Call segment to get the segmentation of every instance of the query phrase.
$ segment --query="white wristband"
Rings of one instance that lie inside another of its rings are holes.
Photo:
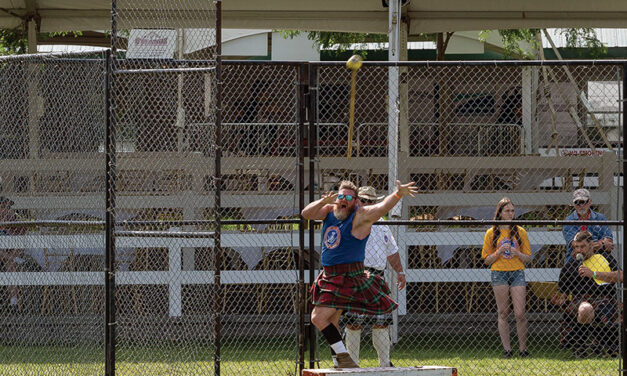
[[[397,273],[400,275],[405,275],[405,272],[403,271]]]

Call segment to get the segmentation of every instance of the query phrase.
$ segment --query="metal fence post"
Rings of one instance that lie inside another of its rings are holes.
[[[112,83],[112,50],[107,50],[106,55],[105,96],[105,111],[106,127],[105,131],[106,149],[105,162],[106,160],[105,183],[106,217],[105,220],[105,271],[104,275],[105,291],[105,372],[107,376],[115,376],[115,370],[115,269],[115,211],[115,175],[116,153],[114,121],[112,114],[112,107],[111,103],[113,100],[111,93]],[[115,34],[112,34],[112,38],[115,38]],[[113,2],[115,8],[115,0]]]
[[[298,170],[299,178],[299,213],[303,210],[305,205],[304,194],[304,159],[305,125],[307,108],[306,89],[306,64],[303,63],[298,66],[298,117],[299,121],[298,136],[298,162],[299,166]],[[304,368],[305,348],[305,326],[306,304],[306,285],[304,282],[304,258],[305,238],[304,234],[305,228],[305,219],[300,215],[299,222],[299,256],[298,267],[299,271],[298,282],[298,302],[299,328],[298,335],[299,351],[298,370],[300,374]]]
[[[105,342],[105,375],[110,376],[115,376],[115,269],[115,191],[115,179],[116,149],[115,120],[112,112],[116,108],[112,104],[114,97],[111,92],[114,84],[113,79],[114,61],[117,57],[116,39],[117,35],[117,0],[112,0],[111,23],[111,48],[107,53],[105,101],[105,111],[106,127],[105,131],[106,153],[105,199],[106,203],[105,234]]]
[[[315,112],[317,89],[315,85],[315,76],[316,66],[309,65],[309,134],[308,138],[309,164],[309,202],[313,202],[315,191],[314,187],[315,169],[315,158],[316,154],[315,150],[316,125]],[[315,235],[314,222],[309,220],[309,282],[313,283],[315,276],[315,260],[314,256],[315,250],[315,244],[314,237]],[[309,367],[313,369],[316,357],[315,348],[317,342],[315,328],[311,322],[311,318],[309,316],[308,321],[309,353]]]
[[[214,345],[215,349],[214,356],[214,371],[216,376],[220,376],[221,366],[221,335],[222,325],[221,320],[222,294],[220,274],[222,260],[221,259],[221,183],[222,129],[222,86],[221,69],[222,65],[221,54],[221,14],[222,0],[217,0],[216,3],[216,128],[215,141],[216,145],[215,156],[215,191],[214,212],[216,225],[214,249],[215,261],[215,265],[214,294],[215,292],[214,306],[215,326],[214,330],[215,340]]]
[[[623,264],[627,253],[627,245],[625,241],[625,232],[627,229],[625,211],[625,205],[627,198],[627,191],[625,188],[625,173],[627,170],[627,163],[625,160],[625,146],[624,142],[627,120],[627,102],[625,98],[625,91],[627,88],[627,63],[623,63],[622,76],[622,101],[622,140],[619,141],[622,142],[622,175],[623,200],[622,217],[622,231],[623,235],[622,244],[622,256]],[[625,365],[627,361],[627,330],[625,330],[626,314],[623,308],[622,313],[621,334],[622,340],[622,345],[621,349],[622,353],[622,375],[626,374],[625,369]],[[622,292],[622,302],[624,303],[627,299],[627,292],[623,285]]]

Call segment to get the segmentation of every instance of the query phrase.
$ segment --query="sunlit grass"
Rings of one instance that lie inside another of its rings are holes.
[[[461,375],[491,376],[496,375],[606,375],[617,374],[618,360],[599,357],[593,357],[583,360],[574,360],[570,351],[559,349],[554,338],[543,341],[530,341],[531,358],[501,359],[502,352],[498,340],[492,336],[440,337],[431,336],[404,338],[392,349],[392,360],[396,366],[438,365],[456,367]],[[0,375],[18,375],[57,374],[82,376],[104,374],[104,347],[47,347],[43,346],[19,347],[0,346]],[[213,347],[205,344],[186,346],[171,345],[159,347],[120,346],[116,351],[116,375],[214,375]],[[230,338],[224,341],[221,354],[221,374],[238,376],[259,375],[296,375],[297,347],[292,339],[259,340]],[[360,366],[376,367],[378,362],[369,337],[365,336],[362,345]],[[318,366],[322,368],[331,367],[329,349],[321,342]],[[309,366],[307,353],[304,365]]]

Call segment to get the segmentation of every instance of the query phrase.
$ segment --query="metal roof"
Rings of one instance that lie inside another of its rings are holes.
[[[421,0],[410,2],[406,7],[410,35],[427,32],[516,28],[579,27],[623,27],[627,18],[627,1],[605,0],[527,0],[523,1],[503,0]],[[383,7],[381,0],[319,0],[315,1],[297,0],[223,0],[223,28],[326,30],[387,33],[388,28],[388,9]],[[106,30],[110,28],[111,18],[111,0],[0,0],[0,27],[16,27],[27,19],[40,19],[41,32],[77,30]],[[142,5],[154,7],[156,3],[125,0],[119,0],[118,7],[134,7],[134,12],[139,18],[120,23],[119,28],[162,27],[206,27],[207,19],[198,16],[212,11],[213,1],[199,1],[193,4],[187,3],[188,10],[174,13],[167,20],[143,17],[156,9],[141,9]],[[173,8],[179,6],[178,2],[171,2]],[[161,9],[167,2],[159,2]]]

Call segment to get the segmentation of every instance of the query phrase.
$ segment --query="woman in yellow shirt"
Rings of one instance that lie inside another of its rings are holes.
[[[512,358],[512,352],[510,342],[510,330],[508,320],[510,312],[510,305],[509,296],[511,295],[516,322],[520,353],[520,357],[529,357],[526,347],[527,334],[526,297],[525,264],[531,260],[531,252],[526,231],[519,226],[500,225],[491,227],[485,234],[482,252],[482,257],[487,265],[491,267],[491,280],[498,310],[498,328],[502,344],[504,348],[504,358]],[[494,216],[494,220],[514,220],[514,205],[508,198],[504,198],[499,201]]]

